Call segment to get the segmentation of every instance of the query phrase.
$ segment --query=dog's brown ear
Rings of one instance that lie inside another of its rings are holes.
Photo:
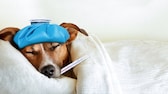
[[[9,27],[2,29],[0,32],[0,39],[11,42],[13,41],[13,38],[17,31],[19,31],[19,29],[14,27]]]
[[[85,30],[81,29],[76,25],[71,23],[63,23],[59,25],[67,29],[70,35],[70,37],[68,41],[69,43],[73,41],[76,37],[78,33],[79,32],[80,32],[85,35],[88,36],[87,32]]]

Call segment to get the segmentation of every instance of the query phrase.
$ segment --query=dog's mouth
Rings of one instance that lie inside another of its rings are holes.
[[[61,74],[60,69],[60,68],[53,65],[47,65],[43,67],[39,70],[42,74],[43,74],[49,78],[55,78],[60,77]]]

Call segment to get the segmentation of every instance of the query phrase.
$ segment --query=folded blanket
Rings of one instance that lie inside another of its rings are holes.
[[[76,80],[67,77],[63,77],[59,79],[53,79],[55,78],[50,79],[43,75],[37,71],[35,69],[19,51],[18,51],[7,42],[0,40],[0,81],[0,94],[71,94],[75,93]]]
[[[82,35],[78,35],[77,39],[72,43],[71,48],[71,52],[72,60],[75,60],[80,57],[85,55],[89,55],[89,58],[74,68],[75,75],[77,76],[77,93],[80,94],[120,94],[119,85],[115,76],[115,72],[114,72],[112,64],[110,58],[107,53],[102,44],[96,37],[91,35],[92,36],[87,37]]]

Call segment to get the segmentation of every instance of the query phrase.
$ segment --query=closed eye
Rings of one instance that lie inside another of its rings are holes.
[[[52,51],[53,51],[59,46],[61,45],[59,44],[55,45],[51,45],[53,46],[49,49]]]
[[[38,53],[39,52],[31,51],[27,51],[26,54],[28,54],[37,55]]]

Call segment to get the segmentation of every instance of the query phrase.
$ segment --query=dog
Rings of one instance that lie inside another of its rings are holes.
[[[87,32],[85,30],[81,29],[76,25],[71,23],[63,23],[59,25],[63,27],[69,32],[70,38],[66,41],[67,42],[62,44],[54,42],[50,43],[42,43],[34,44],[27,46],[22,49],[18,49],[17,45],[14,43],[13,38],[16,33],[21,29],[13,27],[8,27],[1,30],[0,33],[0,39],[7,41],[8,41],[17,49],[22,53],[35,68],[41,73],[50,78],[56,78],[61,76],[60,72],[61,68],[65,66],[71,62],[70,57],[70,46],[72,42],[77,36],[78,32],[80,32],[85,35],[88,36]],[[74,77],[73,73],[71,72],[66,74],[67,76]]]

